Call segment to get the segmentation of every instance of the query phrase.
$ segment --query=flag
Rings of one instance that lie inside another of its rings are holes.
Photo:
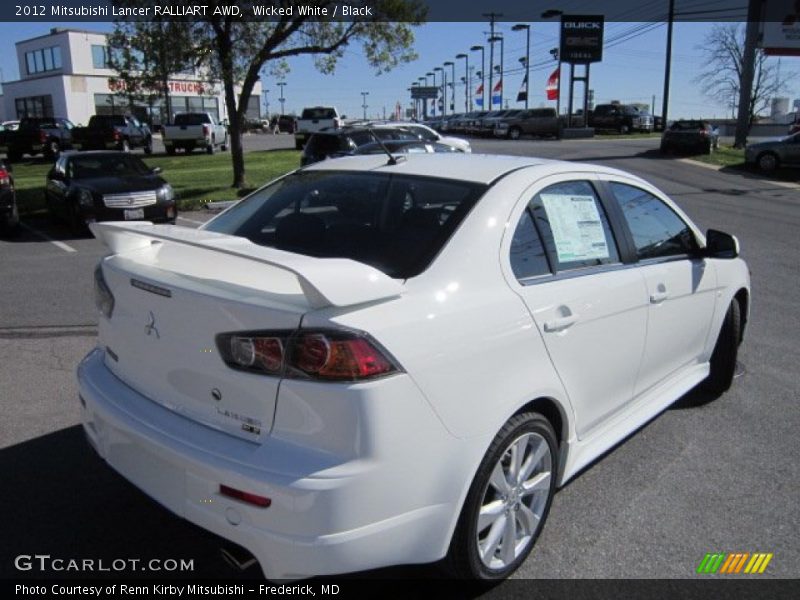
[[[502,77],[493,88],[492,97],[492,104],[502,104]]]
[[[560,67],[555,69],[548,79],[546,85],[546,96],[548,100],[557,100],[559,97],[559,87]]]
[[[478,87],[475,92],[475,98],[476,96],[475,103],[476,105],[482,107],[483,105],[483,95],[484,87],[482,81],[481,83]]]
[[[527,101],[527,97],[528,95],[527,91],[528,85],[528,78],[526,73],[516,99],[517,102],[523,102]]]

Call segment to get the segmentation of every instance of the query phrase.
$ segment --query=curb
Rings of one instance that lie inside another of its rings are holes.
[[[759,180],[768,182],[777,186],[792,189],[800,189],[800,184],[775,180],[763,175],[761,175],[754,173],[750,173],[750,176]],[[677,158],[676,161],[716,171],[720,171],[725,168],[725,166],[719,165],[714,165],[688,158]]]

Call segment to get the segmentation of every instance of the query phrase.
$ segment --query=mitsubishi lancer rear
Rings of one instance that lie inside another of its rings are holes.
[[[488,581],[509,577],[529,557],[544,526],[556,489],[698,384],[717,397],[731,387],[749,313],[749,274],[734,236],[711,228],[705,236],[667,196],[638,177],[610,168],[521,157],[456,154],[394,156],[341,157],[303,168],[265,185],[198,229],[137,222],[92,223],[92,232],[110,251],[95,269],[95,298],[99,314],[99,343],[77,369],[83,425],[90,443],[110,466],[168,510],[250,551],[268,579],[292,579],[361,571],[386,566],[440,561],[453,576]]]

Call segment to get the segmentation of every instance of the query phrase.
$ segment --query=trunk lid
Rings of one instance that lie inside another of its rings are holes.
[[[105,280],[115,299],[111,318],[100,318],[99,344],[107,349],[105,362],[110,371],[134,390],[168,409],[220,431],[259,444],[271,431],[280,378],[230,369],[223,361],[216,347],[216,334],[260,330],[297,330],[305,312],[324,306],[341,306],[397,296],[403,285],[370,267],[350,260],[311,258],[257,246],[243,238],[172,226],[154,226],[148,223],[101,223],[91,225],[93,233],[115,253],[101,262]],[[380,284],[365,294],[364,289],[371,278]]]

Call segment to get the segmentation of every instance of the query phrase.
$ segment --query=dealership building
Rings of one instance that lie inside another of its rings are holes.
[[[106,34],[65,28],[53,28],[49,34],[15,43],[20,79],[2,83],[0,119],[7,120],[18,119],[27,116],[66,118],[76,124],[86,124],[93,114],[124,114],[130,112],[127,99],[121,94],[123,86],[113,80],[115,73],[108,65],[109,51]],[[221,83],[210,83],[194,71],[172,75],[168,83],[173,115],[182,112],[208,112],[221,121],[228,117]],[[171,120],[166,111],[163,98],[159,97],[146,101],[137,102],[132,112],[142,121],[158,124]],[[252,92],[247,112],[247,119],[260,119],[261,82],[257,82]]]

